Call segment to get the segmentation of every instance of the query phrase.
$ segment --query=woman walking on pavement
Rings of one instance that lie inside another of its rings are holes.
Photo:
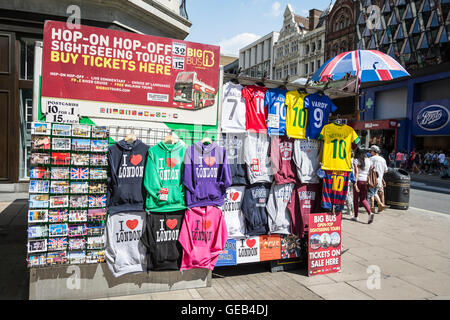
[[[354,166],[355,172],[356,182],[353,189],[353,200],[354,216],[351,220],[358,221],[358,216],[359,204],[361,201],[369,216],[368,222],[369,224],[373,222],[374,214],[371,212],[369,204],[367,200],[368,188],[367,184],[368,174],[371,164],[369,159],[368,159],[364,150],[358,148],[355,152]]]

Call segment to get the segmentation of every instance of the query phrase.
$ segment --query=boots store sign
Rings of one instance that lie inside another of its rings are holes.
[[[77,29],[69,29],[64,22],[46,21],[44,28],[42,67],[42,113],[49,113],[45,109],[50,106],[70,104],[79,106],[80,115],[97,118],[216,125],[219,81],[219,47],[179,40],[87,26],[82,25]]]
[[[450,114],[448,105],[450,101],[446,100],[447,101],[440,101],[440,103],[430,104],[418,103],[414,106],[413,129],[415,135],[422,134],[450,134],[450,128],[449,124]]]

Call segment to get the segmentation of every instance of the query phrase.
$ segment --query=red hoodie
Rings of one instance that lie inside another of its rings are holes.
[[[204,268],[213,270],[220,254],[221,254],[226,242],[228,238],[228,234],[226,224],[221,210],[214,206],[205,206],[201,207],[194,207],[186,210],[184,219],[178,239],[183,249],[183,255],[180,270],[186,270],[196,268]]]
[[[271,136],[271,144],[270,155],[272,163],[274,170],[274,177],[276,184],[296,183],[297,181],[296,177],[297,177],[295,165],[292,158],[294,153],[294,139],[283,136]]]

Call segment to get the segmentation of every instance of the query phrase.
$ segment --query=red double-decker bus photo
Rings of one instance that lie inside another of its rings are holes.
[[[197,78],[197,72],[179,72],[174,85],[174,94],[173,99],[174,103],[178,108],[195,110],[214,105],[216,96],[216,92],[214,88],[204,83]]]

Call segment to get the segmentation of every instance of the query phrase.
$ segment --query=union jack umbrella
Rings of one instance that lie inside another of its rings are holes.
[[[312,77],[311,80],[325,82],[329,79],[335,80],[339,80],[349,75],[358,77],[359,83],[377,81],[386,81],[401,77],[410,76],[410,75],[395,59],[388,55],[376,50],[356,50],[342,53],[326,61],[316,72]]]
[[[105,207],[106,205],[106,195],[96,195],[92,196],[89,196],[89,207]]]
[[[88,179],[89,177],[89,168],[71,168],[71,179],[77,180]]]

